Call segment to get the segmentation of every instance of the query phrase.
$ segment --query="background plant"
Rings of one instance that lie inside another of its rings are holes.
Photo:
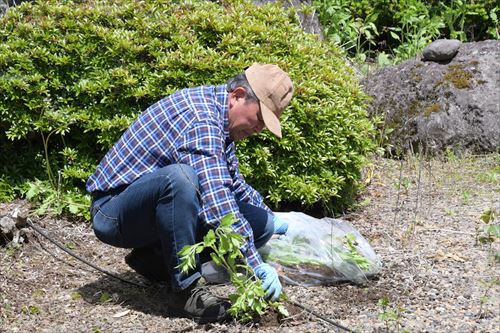
[[[494,209],[486,209],[481,215],[480,219],[482,223],[482,227],[478,225],[476,227],[476,242],[483,244],[488,244],[491,251],[492,248],[492,244],[500,238],[500,226],[498,223],[494,223],[499,213]],[[499,254],[495,253],[494,256],[496,261]]]
[[[490,292],[493,287],[498,286],[500,285],[500,278],[498,277],[493,277],[491,278],[486,280],[480,281],[480,283],[484,289],[484,293],[483,294],[480,298],[480,307],[477,314],[478,317],[481,318],[485,317],[484,308],[485,304],[491,301],[494,301],[497,296],[498,295],[490,295]]]
[[[366,60],[366,51],[373,45],[375,45],[375,37],[379,34],[375,23],[378,13],[371,13],[363,17],[357,16],[353,11],[349,1],[339,0],[318,0],[314,2],[318,8],[320,19],[324,27],[324,34],[329,39],[346,51],[357,60],[362,62]]]
[[[401,313],[405,311],[405,310],[394,306],[390,301],[388,297],[384,297],[378,300],[378,305],[382,308],[378,316],[379,320],[381,320],[385,322],[387,332],[395,331],[399,333],[399,332],[404,333],[408,333],[409,331],[405,329],[401,330],[400,317]]]
[[[325,31],[325,36],[335,42],[339,40],[338,35],[354,42],[359,35],[350,27],[357,22],[373,24],[376,28],[376,33],[366,36],[360,36],[364,42],[356,52],[364,54],[384,65],[390,62],[399,62],[415,56],[428,43],[437,38],[457,38],[464,42],[491,39],[499,39],[498,4],[495,0],[476,1],[472,0],[425,1],[421,0],[337,0],[333,1],[323,0],[315,0],[314,3],[318,9],[320,20]],[[357,56],[358,60],[364,57]]]
[[[256,6],[248,1],[230,0],[217,3],[202,1],[186,1],[179,3],[163,0],[134,1],[130,0],[87,2],[49,0],[32,4],[26,3],[10,9],[0,20],[0,93],[5,97],[0,102],[0,164],[4,170],[3,184],[20,185],[36,178],[54,184],[53,178],[60,178],[60,190],[83,189],[86,180],[105,153],[141,111],[160,98],[182,88],[206,84],[220,84],[253,62],[276,63],[289,72],[295,85],[295,95],[290,107],[283,117],[284,140],[279,141],[267,132],[243,143],[238,148],[242,173],[275,207],[282,202],[305,206],[318,205],[330,210],[339,209],[352,200],[365,156],[375,148],[372,141],[373,127],[366,117],[365,97],[339,49],[302,31],[293,8],[285,12],[279,5]],[[5,168],[13,159],[15,166]]]
[[[444,25],[440,17],[430,17],[428,9],[423,3],[412,1],[408,1],[410,2],[395,15],[399,22],[398,26],[389,28],[391,37],[401,43],[393,50],[396,61],[406,60],[414,56],[425,48],[429,42],[440,36],[440,30]]]

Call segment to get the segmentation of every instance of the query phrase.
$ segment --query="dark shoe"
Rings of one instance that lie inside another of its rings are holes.
[[[223,321],[227,319],[228,315],[227,311],[230,307],[230,303],[212,294],[208,289],[203,278],[200,278],[197,283],[195,283],[190,287],[180,292],[175,293],[173,292],[169,294],[168,305],[170,313],[175,316],[189,318],[201,324],[206,323]]]
[[[222,284],[230,282],[229,274],[225,268],[221,266],[215,264],[214,261],[208,261],[210,262],[203,263],[201,267],[201,273],[206,282],[212,284]]]
[[[163,259],[163,258],[159,252],[160,251],[153,248],[135,248],[125,257],[125,261],[129,267],[130,267],[139,274],[151,281],[158,282],[168,282],[170,279],[168,271]]]

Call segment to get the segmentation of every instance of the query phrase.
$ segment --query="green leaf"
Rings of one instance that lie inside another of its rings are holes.
[[[31,183],[30,182],[28,191],[26,193],[26,199],[31,200],[37,196],[40,192],[39,193],[39,188],[33,183]]]
[[[378,300],[378,305],[383,307],[387,307],[389,304],[389,299],[386,297],[384,297]]]
[[[224,255],[228,253],[231,253],[230,242],[231,241],[227,238],[229,237],[220,237],[219,240],[219,250],[221,255]]]
[[[80,292],[78,291],[75,291],[71,292],[70,296],[72,300],[78,300],[83,298]]]
[[[206,247],[212,247],[215,243],[216,239],[215,235],[214,230],[210,229],[204,237],[203,240],[205,248]]]
[[[71,213],[76,215],[79,212],[80,208],[79,206],[74,204],[70,204],[69,206],[68,204],[68,208]]]
[[[178,252],[179,256],[184,257],[184,256],[188,256],[191,251],[192,246],[188,245],[184,245],[186,246],[183,246],[181,250]]]
[[[490,17],[493,22],[497,22],[498,20],[496,12],[493,10],[491,10],[489,16],[490,14]]]
[[[500,238],[500,225],[491,224],[486,226],[485,227],[485,232],[490,236],[496,238]]]
[[[69,242],[65,244],[65,247],[68,249],[73,250],[77,247],[76,246],[74,243],[70,242]]]
[[[391,31],[390,32],[391,37],[399,41],[401,40],[399,36],[399,34],[398,36],[395,32]]]
[[[484,211],[480,218],[483,222],[487,224],[494,221],[496,216],[496,210],[492,209],[487,209],[489,210]]]
[[[234,213],[228,213],[230,214],[226,214],[221,220],[221,226],[225,227],[229,227],[230,226],[234,223],[236,222],[236,217]]]
[[[288,310],[283,304],[279,304],[277,308],[278,312],[285,317],[289,317],[289,313]]]
[[[100,296],[99,301],[100,303],[104,303],[109,302],[112,298],[110,294],[106,292],[102,292]]]

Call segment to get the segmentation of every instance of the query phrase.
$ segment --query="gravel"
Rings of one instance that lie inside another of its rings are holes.
[[[313,287],[285,286],[288,297],[322,316],[360,332],[500,332],[499,280],[500,276],[499,261],[493,256],[500,252],[499,238],[492,243],[480,244],[476,238],[484,226],[479,217],[488,209],[500,210],[500,159],[497,155],[445,159],[439,158],[427,159],[410,156],[402,161],[374,158],[363,174],[367,185],[359,199],[359,205],[354,211],[339,217],[348,220],[369,240],[384,265],[381,274],[361,285],[343,284]],[[0,247],[0,332],[257,332],[341,332],[334,325],[296,307],[293,317],[281,322],[263,321],[246,324],[234,322],[199,325],[187,319],[168,317],[165,303],[166,289],[158,285],[147,288],[134,287],[102,274],[74,259],[35,233],[29,233],[27,242],[17,249],[9,246]],[[123,259],[128,250],[114,248],[98,242],[88,224],[46,217],[33,220],[60,242],[101,267],[132,281],[145,282],[125,265]],[[28,205],[23,201],[0,204],[0,216],[6,215],[16,207]],[[213,291],[226,296],[231,286],[214,286]],[[386,306],[380,305],[380,300],[386,300]]]

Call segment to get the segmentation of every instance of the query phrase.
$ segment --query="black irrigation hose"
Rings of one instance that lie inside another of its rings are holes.
[[[319,318],[320,319],[325,321],[332,325],[345,331],[355,333],[352,330],[330,319],[325,317],[306,307],[301,304],[294,301],[287,300],[287,302],[302,309],[311,314]]]
[[[32,223],[28,217],[27,222],[28,226],[29,226],[37,232],[56,246],[68,254],[84,263],[100,272],[119,280],[126,283],[142,288],[148,288],[148,286],[146,285],[127,280],[119,276],[114,273],[107,271],[99,267],[85,259],[81,257],[57,242],[57,241],[53,239],[47,234],[39,227]],[[287,302],[296,306],[317,317],[322,320],[327,322],[330,324],[347,332],[355,332],[348,328],[332,320],[325,317],[306,307],[299,303],[292,301],[288,300]]]
[[[107,271],[97,266],[66,248],[53,239],[48,235],[39,227],[37,226],[28,219],[27,220],[27,224],[37,232],[52,243],[65,252],[70,255],[86,264],[102,273],[117,279],[123,282],[137,286],[143,288],[147,288],[146,285],[127,280],[119,276],[114,273]]]

